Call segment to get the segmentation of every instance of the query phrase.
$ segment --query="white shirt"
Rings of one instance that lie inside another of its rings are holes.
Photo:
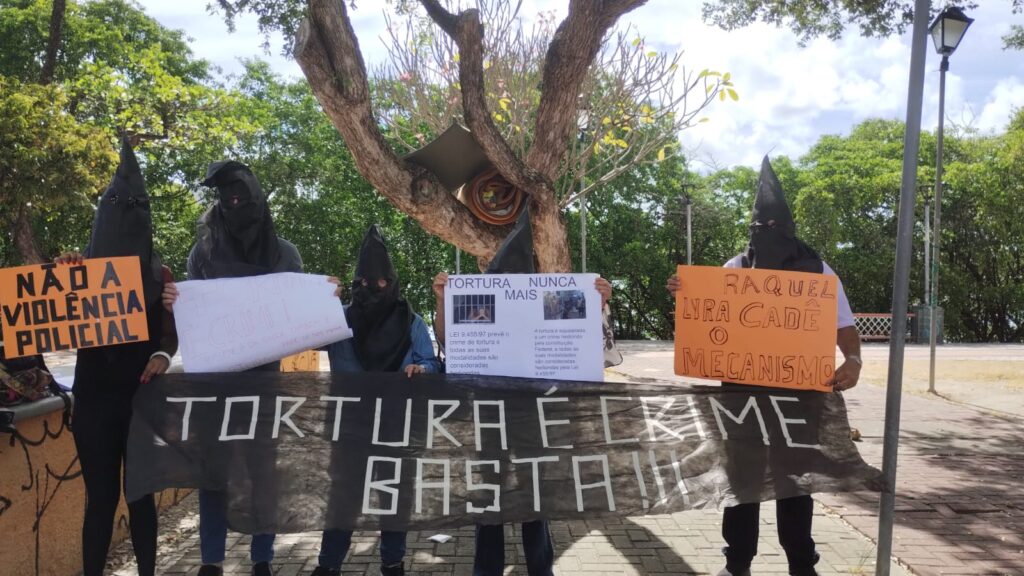
[[[855,320],[841,280],[831,267],[823,261],[823,273],[836,276],[838,285],[837,318],[837,329],[855,326]],[[724,267],[729,268],[742,268],[743,255],[737,255],[725,263]]]

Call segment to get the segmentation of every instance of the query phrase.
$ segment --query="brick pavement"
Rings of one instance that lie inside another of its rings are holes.
[[[613,518],[551,523],[557,556],[556,573],[562,575],[654,575],[715,574],[721,567],[720,515],[713,511],[696,511],[676,514],[631,518]],[[821,574],[874,574],[875,545],[840,519],[817,506],[814,532],[822,558],[819,567]],[[468,576],[472,573],[473,550],[473,528],[463,528],[450,534],[454,538],[444,544],[427,540],[433,533],[415,532],[409,534],[406,568],[410,573],[452,576]],[[181,505],[188,511],[185,519],[175,524],[190,526],[183,538],[175,544],[161,549],[157,573],[172,576],[194,576],[200,565],[198,537],[195,533],[195,495]],[[308,574],[315,568],[320,536],[317,532],[277,536],[275,570],[279,576],[299,576]],[[785,558],[774,537],[774,509],[766,504],[762,521],[762,538],[759,555],[753,567],[756,574],[783,574],[787,572]],[[357,533],[342,574],[377,574],[379,560],[376,533]],[[229,536],[225,572],[230,576],[247,575],[250,569],[248,554],[249,537],[233,534]],[[510,562],[505,574],[525,574],[518,529],[510,526],[507,530],[506,560]],[[133,576],[136,572],[130,563],[115,572],[116,576]],[[893,565],[892,574],[907,574],[901,567]]]
[[[893,553],[920,575],[945,574],[1024,574],[1024,453],[1024,421],[998,416],[936,398],[904,395],[902,403],[901,438],[897,478],[896,522]],[[848,399],[852,423],[860,428],[865,440],[859,447],[867,462],[880,464],[884,413],[884,389],[870,385],[858,388]],[[877,532],[878,495],[862,494],[821,495],[818,500],[833,509],[860,532],[874,536]]]

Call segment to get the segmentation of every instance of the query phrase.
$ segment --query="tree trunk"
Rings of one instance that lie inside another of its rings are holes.
[[[456,14],[449,13],[438,0],[421,0],[431,19],[456,41],[460,51],[459,70],[463,108],[468,127],[489,160],[508,182],[529,194],[535,255],[541,272],[570,272],[571,262],[565,227],[552,179],[567,149],[570,133],[574,128],[580,87],[607,31],[621,15],[641,4],[644,0],[571,0],[568,15],[560,26],[545,58],[544,81],[534,132],[535,141],[525,160],[517,157],[494,124],[486,103],[483,70],[484,60],[482,42],[484,28],[477,10],[472,9]],[[428,232],[483,260],[489,260],[510,228],[498,228],[479,221],[426,171],[409,165],[397,157],[383,137],[373,111],[364,61],[344,3],[336,0],[308,0],[307,16],[297,35],[293,53],[320,104],[351,150],[358,172],[398,209],[412,217]]]
[[[571,272],[570,252],[564,220],[557,202],[551,202],[546,205],[537,205],[540,203],[532,203],[531,222],[533,233],[534,249],[538,264],[539,272]]]
[[[37,264],[45,261],[36,243],[30,217],[28,206],[23,206],[19,208],[17,219],[15,218],[13,236],[14,244],[20,255],[23,264]]]
[[[63,24],[66,11],[66,0],[54,0],[53,3],[49,27],[49,33],[48,42],[40,75],[40,84],[45,85],[52,83],[55,73],[57,58],[61,41]]]
[[[54,0],[49,25],[49,36],[39,79],[40,85],[48,85],[53,82],[55,73],[57,58],[61,41],[62,31],[66,9],[66,0]],[[38,247],[31,221],[31,207],[25,204],[18,206],[18,213],[13,225],[13,239],[15,247],[20,255],[23,264],[37,264],[45,261]]]

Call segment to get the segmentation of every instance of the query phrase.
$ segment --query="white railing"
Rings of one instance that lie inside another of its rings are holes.
[[[855,323],[862,341],[887,341],[890,339],[892,330],[892,314],[878,314],[862,313],[860,314],[855,314]],[[911,327],[914,316],[914,314],[908,312],[906,326],[906,337],[909,342],[911,339]]]

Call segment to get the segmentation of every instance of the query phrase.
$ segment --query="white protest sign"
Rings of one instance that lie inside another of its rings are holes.
[[[294,273],[280,273],[251,277],[188,281],[176,284],[180,295],[174,305],[174,313],[185,372],[222,372],[246,370],[297,353],[351,337],[352,333],[347,324],[342,304],[334,295],[335,285],[327,281],[326,276]]]
[[[451,373],[474,374],[603,381],[603,339],[600,295],[594,287],[597,274],[507,274],[503,275],[450,275],[445,292],[445,335],[446,371]]]

